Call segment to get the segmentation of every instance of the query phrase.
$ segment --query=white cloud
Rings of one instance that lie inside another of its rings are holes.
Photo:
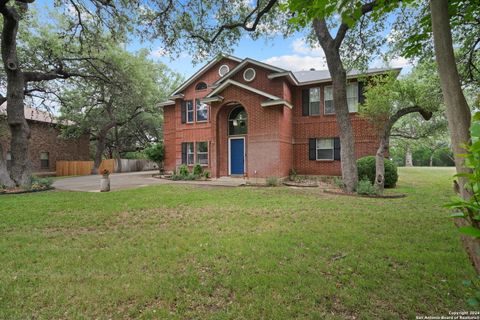
[[[326,65],[325,54],[320,46],[312,47],[301,38],[297,38],[291,44],[293,54],[277,56],[274,56],[263,61],[263,62],[291,71],[309,70],[312,68],[319,70],[326,69]]]
[[[288,70],[292,71],[309,70],[312,68],[319,70],[326,69],[326,65],[325,60],[318,56],[302,56],[294,54],[295,55],[289,55],[275,56],[267,59],[263,61],[263,62]]]
[[[166,56],[168,52],[163,48],[162,47],[158,47],[158,48],[152,51],[151,50],[150,56],[154,58],[158,58]]]

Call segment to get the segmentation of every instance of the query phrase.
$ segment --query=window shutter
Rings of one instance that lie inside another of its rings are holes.
[[[309,89],[302,89],[302,116],[308,116],[309,114]]]
[[[187,164],[187,143],[182,143],[181,146],[182,151],[181,149],[182,155],[181,153],[182,160],[182,164]]]
[[[340,138],[336,137],[338,138],[334,138],[334,160],[341,160],[340,151]]]
[[[186,103],[183,99],[181,102],[181,123],[186,123]]]
[[[314,138],[310,138],[309,141],[309,160],[316,160],[316,139]]]
[[[361,104],[363,104],[365,100],[364,91],[364,82],[360,81],[358,83],[358,102]]]

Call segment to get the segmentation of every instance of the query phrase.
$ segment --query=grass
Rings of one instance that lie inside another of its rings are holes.
[[[319,319],[409,319],[419,315],[446,315],[450,311],[470,309],[465,302],[471,292],[461,282],[475,277],[448,213],[442,206],[451,196],[451,169],[401,169],[397,191],[407,193],[408,197],[401,199],[378,199],[325,195],[313,190],[278,188],[205,188],[181,185],[168,185],[105,193],[51,192],[0,197],[0,262],[0,319],[28,318],[133,318],[285,319],[296,318]]]

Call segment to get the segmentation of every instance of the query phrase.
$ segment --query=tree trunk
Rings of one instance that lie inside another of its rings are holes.
[[[15,185],[14,181],[10,178],[7,168],[6,163],[4,156],[4,152],[2,144],[0,142],[0,187],[3,186],[8,187],[10,188],[15,186]]]
[[[325,35],[328,31],[325,23],[315,19],[313,25],[319,42],[324,50],[327,62],[328,69],[332,78],[333,90],[333,97],[337,126],[339,134],[341,149],[341,160],[342,178],[347,192],[353,192],[356,188],[358,181],[358,176],[355,153],[355,141],[347,102],[346,83],[346,72],[340,57],[339,46],[332,39]]]
[[[95,156],[94,161],[94,165],[92,169],[92,174],[99,174],[98,170],[101,164],[102,160],[102,156],[106,146],[107,139],[107,135],[110,129],[112,129],[116,124],[115,122],[111,122],[103,127],[99,132],[97,138],[97,143]]]
[[[406,147],[405,160],[405,166],[408,167],[413,167],[413,158],[412,151],[410,146],[408,146]]]
[[[385,172],[385,158],[384,160],[385,152],[388,147],[388,134],[383,134],[385,135],[381,137],[380,142],[379,148],[377,149],[376,156],[376,163],[375,187],[377,190],[379,194],[383,194],[384,190]]]
[[[464,165],[464,159],[458,155],[466,152],[460,145],[470,143],[470,135],[469,130],[471,122],[471,112],[462,91],[458,72],[454,55],[448,8],[448,0],[431,0],[430,5],[434,46],[438,71],[443,95],[446,108],[446,113],[451,139],[457,173],[462,173],[470,171]],[[463,243],[477,272],[480,273],[480,241],[470,237],[462,236]],[[464,187],[464,179],[459,179],[460,195],[467,200],[470,196]],[[456,219],[455,222],[458,227],[464,225],[468,222],[462,219]]]
[[[3,24],[1,50],[4,67],[7,77],[7,120],[11,133],[11,142],[12,164],[10,172],[10,176],[17,186],[24,185],[29,185],[31,182],[31,165],[29,159],[28,150],[30,135],[30,129],[25,119],[24,110],[24,92],[25,82],[23,73],[19,67],[16,42],[17,38],[18,24],[20,17],[15,9],[4,6],[0,9],[3,16]]]
[[[434,155],[434,151],[433,151],[430,156],[429,159],[429,166],[432,167],[433,167],[433,161]]]

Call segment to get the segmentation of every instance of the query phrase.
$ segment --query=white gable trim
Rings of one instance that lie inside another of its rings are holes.
[[[161,107],[165,106],[174,105],[175,105],[175,101],[169,100],[162,102],[157,105]]]
[[[284,105],[291,109],[293,109],[293,105],[289,102],[285,100],[281,99],[283,100],[274,100],[262,102],[261,105],[263,107],[273,106],[280,105]]]
[[[207,103],[223,101],[224,98],[221,96],[212,96],[214,97],[204,98],[203,98],[199,100],[203,103]]]
[[[227,87],[231,85],[234,85],[244,89],[250,91],[268,98],[274,100],[279,100],[280,98],[265,92],[249,86],[233,80],[229,79],[223,83],[214,90],[209,94],[205,97],[208,98],[215,96],[218,93],[222,91]]]
[[[225,58],[238,62],[241,62],[242,60],[236,57],[228,55],[219,55],[208,63],[193,75],[186,81],[176,89],[175,90],[172,94],[172,96],[175,96],[186,88],[191,84],[199,77],[208,70],[215,64],[222,59]]]
[[[295,85],[299,85],[299,82],[291,71],[285,71],[287,72],[273,73],[270,74],[266,77],[269,79],[274,79],[280,77],[284,77],[284,76],[289,78],[291,82]]]
[[[279,73],[287,72],[286,70],[276,67],[273,66],[250,58],[245,58],[242,62],[221,78],[214,83],[214,85],[222,82],[230,78],[239,71],[247,64],[251,64]]]

